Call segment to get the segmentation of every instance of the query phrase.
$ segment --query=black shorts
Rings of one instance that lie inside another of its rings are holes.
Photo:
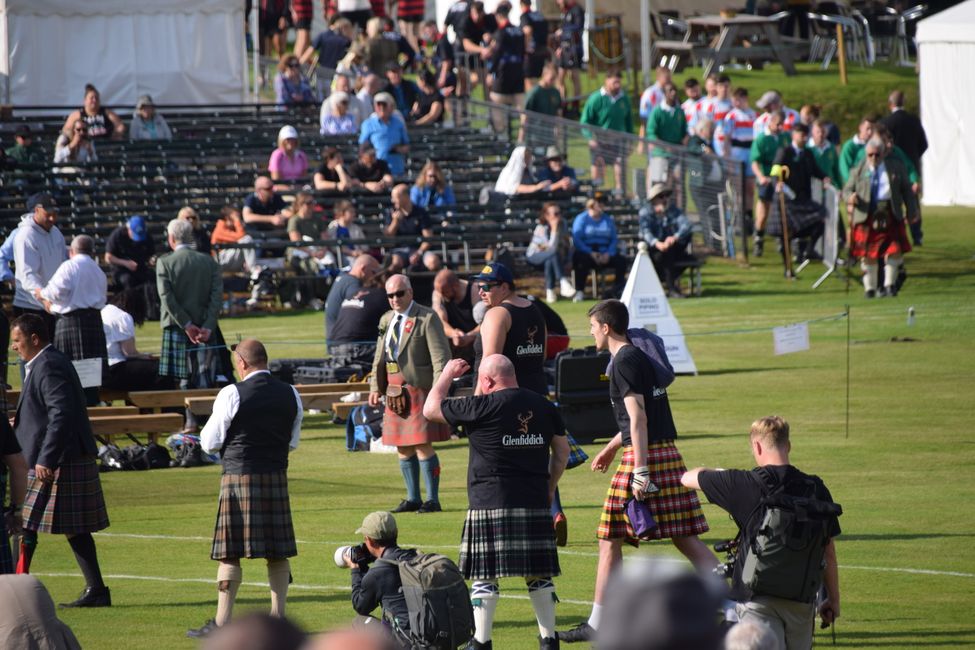
[[[531,79],[538,78],[541,76],[543,68],[549,59],[548,53],[546,52],[539,54],[533,54],[525,57],[524,62],[524,71],[525,77]]]
[[[355,26],[364,31],[367,23],[372,14],[371,9],[363,9],[365,10],[348,11],[339,13],[340,16],[347,19]]]
[[[304,30],[310,30],[312,23],[312,18],[303,18],[296,21],[294,25],[295,29]]]
[[[580,69],[582,61],[582,51],[580,46],[569,44],[562,44],[560,55],[557,62],[559,67],[565,69]]]
[[[758,197],[761,201],[770,202],[774,199],[776,183],[773,179],[768,182],[764,185],[758,185],[757,188]]]

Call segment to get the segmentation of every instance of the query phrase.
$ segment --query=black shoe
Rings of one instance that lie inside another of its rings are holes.
[[[593,640],[596,632],[588,623],[588,621],[584,621],[568,631],[562,632],[556,632],[556,639],[569,643],[584,642]]]
[[[440,503],[436,501],[426,501],[421,504],[415,511],[419,514],[424,513],[441,512],[442,510]]]
[[[111,607],[111,599],[109,587],[103,586],[98,588],[89,586],[84,589],[79,598],[72,602],[59,604],[59,608],[80,608]]]
[[[186,636],[190,638],[205,638],[220,627],[215,624],[215,619],[210,619],[204,623],[204,625],[199,628],[194,629],[190,629],[186,632]]]
[[[893,286],[898,293],[906,281],[908,274],[906,268],[900,264],[897,277]]]
[[[484,643],[481,643],[472,638],[467,645],[464,650],[493,650],[493,645],[491,640]]]
[[[898,289],[895,283],[895,285],[884,287],[881,292],[881,297],[896,297],[898,293]]]
[[[864,295],[866,299],[872,299],[876,297],[877,293],[875,290],[869,289],[871,290],[866,290]]]
[[[398,506],[390,512],[396,513],[407,512],[416,512],[424,505],[421,501],[402,500]]]
[[[559,650],[560,646],[558,637],[554,637],[543,638],[539,637],[539,650]]]

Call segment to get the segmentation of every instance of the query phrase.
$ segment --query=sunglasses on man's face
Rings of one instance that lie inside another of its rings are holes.
[[[496,283],[482,283],[477,285],[478,292],[483,292],[487,293],[491,291],[495,287],[500,286]]]
[[[407,290],[401,290],[394,292],[390,292],[386,294],[388,299],[396,299],[403,298],[407,294]]]
[[[867,153],[866,156],[868,158],[879,158],[879,154],[877,153]]]

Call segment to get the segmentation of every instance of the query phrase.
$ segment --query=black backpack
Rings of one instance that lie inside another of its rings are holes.
[[[741,576],[743,584],[755,594],[772,596],[802,602],[813,602],[822,584],[825,552],[832,522],[843,513],[840,505],[816,498],[817,483],[810,477],[796,478],[780,483],[767,468],[761,467],[751,476],[759,482],[765,495],[750,515],[742,531],[750,530],[752,521],[758,516],[760,523],[752,538],[744,540],[740,547]]]
[[[444,555],[419,553],[414,557],[402,560],[391,560],[383,558],[376,561],[397,565],[399,571],[402,587],[409,614],[410,632],[403,631],[392,621],[394,631],[409,650],[453,650],[469,642],[474,633],[474,622],[473,611],[467,586],[463,576],[455,563]]]

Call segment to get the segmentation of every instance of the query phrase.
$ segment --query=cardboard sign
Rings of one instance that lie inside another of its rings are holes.
[[[780,355],[809,350],[810,349],[808,324],[804,322],[773,328],[774,355]]]
[[[72,362],[80,379],[82,387],[87,388],[100,387],[102,383],[102,359],[98,358],[90,359],[76,360]]]

